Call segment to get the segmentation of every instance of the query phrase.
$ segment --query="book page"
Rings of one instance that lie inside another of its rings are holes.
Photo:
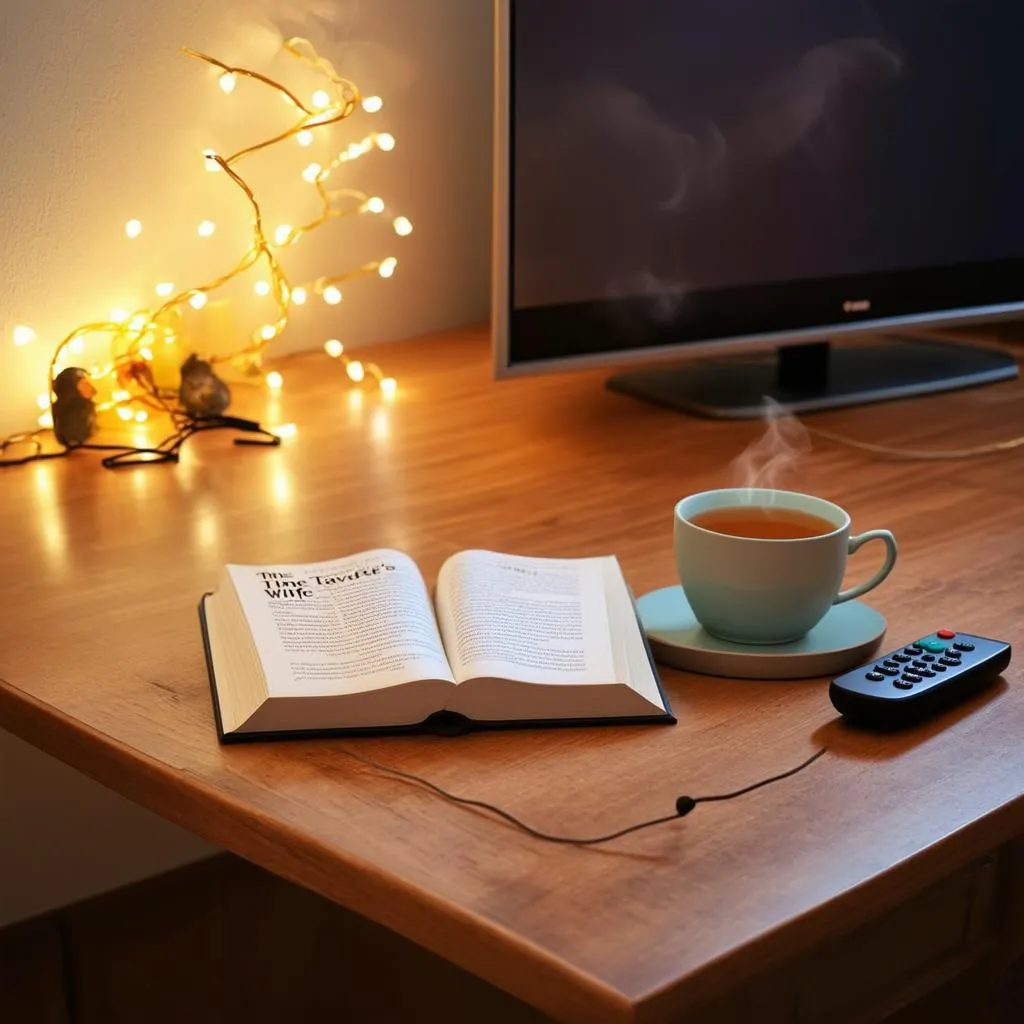
[[[310,696],[360,692],[426,679],[453,681],[424,581],[415,563],[401,552],[381,549],[327,562],[281,567],[231,565],[227,567],[247,619],[266,676],[270,696]]]
[[[466,551],[449,558],[440,571],[437,589],[438,621],[456,681],[485,677],[551,684],[612,683],[616,675],[601,559],[552,559],[523,557],[484,551]]]

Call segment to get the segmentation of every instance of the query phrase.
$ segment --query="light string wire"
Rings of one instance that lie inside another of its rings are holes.
[[[71,450],[82,450],[114,452],[100,460],[103,467],[112,469],[140,465],[178,461],[182,447],[189,438],[205,430],[226,429],[240,430],[255,436],[236,438],[233,444],[241,446],[280,446],[280,436],[262,427],[258,422],[230,416],[205,416],[185,419],[174,433],[153,446],[92,443],[88,442],[59,450],[44,451],[38,439],[39,430],[30,434],[14,435],[0,442],[0,466],[18,466],[37,461],[63,457]],[[7,446],[26,443],[31,447],[28,454],[11,457],[4,456]]]
[[[566,845],[587,846],[603,844],[641,830],[676,820],[690,813],[698,804],[731,800],[793,776],[807,768],[828,751],[824,746],[795,767],[730,792],[697,797],[681,796],[677,797],[673,813],[633,824],[609,833],[591,837],[575,837],[560,835],[535,828],[496,804],[455,794],[422,776],[396,768],[354,750],[350,747],[343,747],[342,752],[369,767],[404,781],[420,786],[448,801],[459,805],[471,807],[491,813],[531,836],[540,840]]]
[[[965,460],[1008,452],[1024,446],[1024,436],[993,443],[960,449],[943,450],[913,449],[895,448],[858,440],[820,428],[804,425],[809,433],[831,442],[896,460],[911,461],[946,461]]]
[[[810,425],[801,420],[802,424],[809,433],[829,442],[897,461],[961,461],[1001,454],[1024,447],[1024,435],[999,441],[956,449],[926,449],[894,447],[864,441],[822,428]],[[1020,353],[1014,353],[1015,362],[1021,363]]]
[[[336,168],[375,149],[387,152],[395,147],[391,134],[374,132],[349,146],[325,166],[311,164],[302,175],[315,186],[321,206],[318,216],[296,228],[282,224],[272,242],[265,231],[263,211],[253,190],[232,166],[251,155],[348,119],[365,101],[356,84],[338,75],[329,61],[319,55],[309,41],[296,36],[281,44],[284,51],[327,80],[337,95],[320,110],[309,107],[282,83],[251,69],[231,65],[211,56],[183,46],[183,54],[221,70],[222,85],[244,77],[273,90],[299,111],[300,117],[290,128],[224,157],[208,150],[203,153],[209,169],[225,172],[229,180],[243,193],[252,211],[252,244],[232,269],[209,281],[171,294],[156,310],[141,309],[114,319],[93,321],[76,327],[60,341],[50,360],[48,372],[50,412],[41,417],[39,429],[19,432],[0,440],[0,465],[21,465],[44,456],[41,437],[52,429],[54,383],[70,353],[83,350],[85,337],[108,335],[112,354],[105,366],[95,368],[88,376],[93,382],[113,377],[120,384],[110,400],[96,403],[96,413],[138,405],[168,415],[178,428],[175,435],[151,449],[129,445],[113,446],[128,452],[162,451],[175,441],[189,417],[177,406],[177,391],[156,387],[149,365],[156,342],[175,343],[184,305],[201,310],[210,295],[265,259],[270,279],[268,289],[276,305],[276,317],[253,333],[250,342],[235,351],[210,357],[209,362],[242,364],[259,370],[262,353],[287,327],[292,305],[306,302],[308,288],[292,288],[274,250],[290,246],[330,220],[367,212],[377,214],[387,212],[382,200],[355,189],[328,190],[325,183]],[[341,301],[338,284],[375,273],[390,279],[399,261],[390,255],[332,276],[319,277],[309,286],[330,305]],[[394,394],[395,382],[376,365],[349,358],[340,342],[332,340],[325,346],[329,355],[342,361],[350,380],[360,382],[369,376],[385,394]],[[398,236],[411,234],[412,223],[400,215],[391,221]],[[8,450],[28,444],[29,454],[9,458]],[[48,453],[45,457],[58,457],[83,444]],[[133,418],[142,423],[149,416],[143,411]],[[374,111],[382,104],[375,97]]]

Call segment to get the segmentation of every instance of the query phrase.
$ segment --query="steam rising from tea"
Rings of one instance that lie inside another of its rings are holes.
[[[809,433],[800,421],[775,400],[766,397],[764,410],[765,426],[764,433],[743,452],[733,463],[734,486],[748,490],[759,489],[777,490],[782,489],[800,490],[797,472],[801,459],[812,447]],[[747,502],[754,500],[751,492],[747,494]]]

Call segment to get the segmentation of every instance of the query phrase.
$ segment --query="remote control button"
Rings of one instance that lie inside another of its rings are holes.
[[[870,681],[875,682],[879,682],[884,681],[885,677],[882,673],[873,671],[866,673],[866,678]]]
[[[934,672],[943,673],[946,671],[946,665],[936,662],[930,666]]]
[[[885,676],[894,677],[899,676],[900,672],[898,668],[894,668],[883,666],[877,666],[875,671]]]
[[[920,660],[929,663],[936,661],[936,656],[933,654],[925,654],[921,656]]]
[[[891,659],[885,659],[882,663],[883,667],[892,668],[899,668],[899,662]]]
[[[903,681],[913,683],[917,683],[922,681],[922,676],[920,675],[909,672],[905,672],[902,677]]]
[[[953,647],[956,651],[967,652],[975,650],[975,645],[972,643],[962,641],[954,643]]]
[[[933,670],[926,668],[924,669],[918,670],[918,674],[926,678],[934,678],[936,674]]]
[[[898,663],[906,663],[912,660],[911,656],[904,654],[896,654],[891,657],[891,660]]]
[[[905,690],[909,690],[913,688],[913,683],[902,679],[898,679],[893,681],[893,685],[898,688]]]
[[[952,639],[956,636],[956,632],[948,629],[941,629],[936,632],[936,636],[941,639],[947,640]]]
[[[951,667],[956,667],[960,666],[961,662],[957,659],[946,657],[944,657],[939,660],[939,664]]]
[[[914,657],[919,656],[922,652],[922,648],[918,647],[915,645],[911,645],[904,648],[904,653]]]
[[[941,653],[945,651],[948,645],[940,640],[928,640],[919,641],[919,645],[925,650],[934,653]]]
[[[929,663],[925,662],[922,660],[914,660],[910,666],[911,670],[916,671],[922,671],[929,668]]]

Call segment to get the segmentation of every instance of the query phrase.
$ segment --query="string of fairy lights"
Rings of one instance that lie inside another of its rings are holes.
[[[247,250],[232,268],[212,279],[183,289],[166,280],[155,285],[156,308],[110,311],[109,318],[79,325],[59,342],[49,363],[47,391],[38,396],[39,415],[36,429],[0,440],[0,463],[20,463],[44,455],[42,436],[54,428],[55,381],[86,349],[87,340],[106,339],[109,351],[106,361],[86,371],[96,414],[111,413],[124,424],[144,424],[154,411],[168,414],[180,434],[185,417],[178,403],[178,389],[159,385],[152,371],[161,347],[188,343],[181,333],[185,306],[196,312],[205,308],[212,294],[260,264],[266,272],[252,285],[256,296],[273,299],[274,312],[233,351],[205,356],[210,367],[227,362],[261,376],[272,393],[280,390],[284,382],[280,371],[264,372],[262,358],[266,350],[287,328],[293,308],[317,299],[332,307],[343,302],[342,285],[368,275],[390,280],[399,263],[393,254],[341,272],[292,285],[278,255],[331,221],[356,216],[388,217],[396,237],[410,236],[414,228],[408,217],[392,214],[381,197],[350,188],[331,188],[331,178],[339,168],[372,152],[391,152],[397,143],[391,133],[374,131],[350,143],[326,163],[311,162],[301,171],[301,179],[317,191],[319,210],[308,222],[267,227],[260,201],[235,167],[249,157],[287,143],[309,147],[318,134],[361,111],[373,115],[383,108],[380,96],[363,96],[354,83],[339,75],[329,61],[318,54],[308,39],[294,38],[283,42],[283,51],[313,71],[323,81],[308,103],[280,82],[251,69],[231,65],[206,54],[183,47],[185,55],[218,69],[218,87],[228,96],[245,80],[274,92],[297,113],[289,128],[226,156],[207,148],[202,155],[206,171],[223,174],[244,196],[252,213],[252,238]],[[394,395],[398,384],[375,363],[350,357],[340,339],[329,339],[323,346],[328,356],[339,361],[351,383],[374,383],[386,398]],[[21,346],[37,342],[37,332],[23,323],[12,328],[12,343]],[[124,232],[129,240],[139,239],[145,228],[135,217],[125,223]],[[218,228],[213,220],[202,220],[197,227],[198,237],[210,238]],[[27,443],[33,448],[30,457],[9,458],[8,448]],[[279,436],[294,432],[293,425],[285,425]]]

